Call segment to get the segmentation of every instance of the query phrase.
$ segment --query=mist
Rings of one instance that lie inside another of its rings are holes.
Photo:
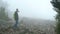
[[[52,0],[0,0],[0,34],[55,34],[55,30],[56,24],[55,18],[57,13],[56,13],[54,9],[53,11],[53,7],[50,2]]]
[[[50,2],[52,0],[4,0],[2,1],[7,2],[9,7],[7,8],[9,9],[8,13],[10,18],[13,18],[13,15],[16,9],[17,8],[18,8],[20,12],[19,13],[19,17],[25,17],[38,19],[42,19],[51,20],[55,20],[55,15],[57,14],[53,9],[53,7]]]

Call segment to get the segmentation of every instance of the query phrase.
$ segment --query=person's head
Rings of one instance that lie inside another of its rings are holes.
[[[17,12],[19,12],[17,8],[16,11]]]

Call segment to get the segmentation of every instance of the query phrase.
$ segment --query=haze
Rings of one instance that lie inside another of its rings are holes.
[[[55,17],[54,17],[56,14],[56,12],[54,11],[52,6],[50,2],[52,0],[3,0],[3,1],[8,3],[8,9],[11,11],[8,11],[10,18],[12,16],[13,18],[13,14],[16,8],[18,8],[20,12],[19,13],[19,17],[26,17],[31,18],[44,19],[51,20],[55,20]]]

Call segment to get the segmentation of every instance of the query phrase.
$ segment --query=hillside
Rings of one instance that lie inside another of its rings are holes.
[[[0,33],[5,34],[3,33],[8,34],[12,34],[10,33],[15,34],[20,34],[18,33],[24,34],[22,33],[26,34],[24,33],[29,34],[30,32],[30,34],[34,33],[32,34],[41,34],[39,33],[44,34],[42,33],[49,34],[55,34],[54,30],[55,26],[55,21],[47,20],[39,19],[35,19],[29,18],[23,17],[25,18],[21,18],[21,20],[19,20],[18,28],[15,30],[11,27],[14,25],[14,21],[7,21],[5,22],[1,20],[0,23],[0,27],[1,25],[0,29]],[[22,31],[22,32],[21,33],[21,31]]]

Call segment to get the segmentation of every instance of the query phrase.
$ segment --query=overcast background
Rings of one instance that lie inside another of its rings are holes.
[[[55,20],[55,17],[53,17],[57,14],[56,13],[53,9],[53,7],[50,2],[52,0],[2,0],[7,3],[8,3],[8,9],[9,9],[8,13],[10,17],[13,17],[13,14],[16,8],[18,8],[20,12],[19,13],[19,17],[26,17],[30,18],[43,19],[51,20]]]

